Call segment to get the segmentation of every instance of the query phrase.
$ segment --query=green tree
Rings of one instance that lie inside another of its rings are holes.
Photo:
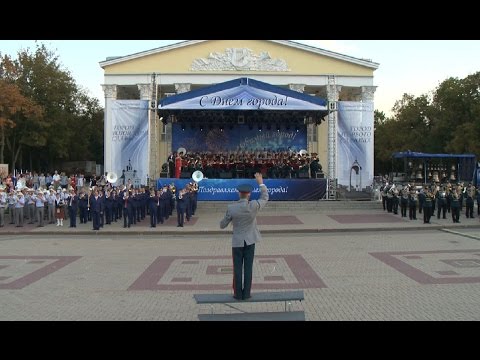
[[[382,113],[377,112],[375,115],[375,161],[378,166],[377,171],[383,170],[384,172],[391,167],[391,157],[394,152],[411,150],[412,151],[427,151],[431,148],[430,141],[427,135],[429,131],[431,110],[428,98],[425,94],[419,97],[408,94],[404,94],[402,98],[396,102],[393,108],[394,115],[390,118],[386,118]]]
[[[90,98],[85,91],[79,88],[68,70],[62,68],[57,55],[42,44],[36,44],[35,50],[25,49],[20,50],[16,59],[4,58],[0,70],[0,77],[18,87],[22,96],[40,107],[44,111],[35,118],[24,113],[17,113],[15,119],[16,126],[4,127],[4,133],[8,150],[17,156],[13,159],[12,168],[16,167],[17,157],[20,167],[24,167],[21,161],[26,160],[28,169],[51,169],[65,160],[94,160],[98,162],[103,161],[103,111],[98,104],[98,100]]]
[[[71,143],[70,154],[71,152],[70,160],[79,161],[84,160],[93,159],[100,163],[103,163],[104,150],[103,146],[104,138],[103,136],[104,132],[103,124],[104,112],[99,103],[98,99],[89,97],[84,91],[80,91],[77,98],[77,107],[76,118],[72,126],[72,130],[76,138]]]
[[[25,95],[31,98],[45,109],[42,126],[29,127],[27,136],[32,140],[27,143],[29,153],[42,153],[51,162],[55,159],[65,159],[69,157],[69,143],[73,134],[71,126],[75,118],[75,107],[77,88],[74,80],[68,71],[61,68],[58,57],[55,53],[47,49],[44,44],[37,44],[34,53],[28,49],[20,51],[16,63],[19,75],[17,82]],[[34,166],[30,163],[30,168],[39,166]]]
[[[382,172],[387,167],[388,159],[395,152],[408,150],[431,153],[473,153],[480,157],[480,96],[480,71],[461,79],[451,77],[445,80],[429,95],[424,94],[418,97],[407,94],[397,101],[392,109],[394,113],[391,118],[386,118],[379,112],[375,112],[375,166],[376,172]]]
[[[474,153],[480,156],[480,142],[478,141],[480,134],[480,71],[463,79],[453,78],[449,78],[442,82],[436,89],[433,99],[432,105],[436,111],[434,120],[433,135],[440,143],[444,145],[443,150],[447,152],[458,153]]]
[[[28,137],[28,129],[41,126],[41,120],[43,113],[43,108],[37,104],[31,99],[23,95],[19,87],[13,82],[16,74],[15,67],[9,56],[6,56],[0,59],[0,151],[0,162],[4,163],[5,144],[11,153],[11,159],[12,167],[14,168],[23,146],[27,142],[35,141]]]

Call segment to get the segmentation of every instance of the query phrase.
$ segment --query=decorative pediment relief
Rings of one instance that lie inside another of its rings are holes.
[[[198,58],[193,61],[191,67],[191,71],[270,71],[283,72],[290,71],[285,60],[277,58],[277,59],[272,58],[266,50],[257,55],[251,50],[247,48],[227,48],[224,53],[214,52],[210,53],[207,58]]]

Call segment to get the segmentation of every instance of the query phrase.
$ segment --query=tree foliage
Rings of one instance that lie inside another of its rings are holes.
[[[33,126],[38,122],[42,115],[43,111],[42,107],[38,105],[31,99],[22,95],[21,91],[15,83],[11,83],[4,79],[0,79],[0,113],[0,163],[5,163],[4,153],[6,144],[11,152],[13,164],[18,157],[21,146],[16,146],[16,144],[24,143],[29,140],[23,135],[18,137],[14,136],[10,137],[12,133],[22,134],[26,128]],[[6,57],[5,62],[10,61]]]
[[[92,99],[78,86],[68,70],[63,69],[57,55],[42,44],[36,44],[35,50],[23,49],[18,52],[17,58],[13,59],[6,56],[1,59],[0,68],[0,80],[17,91],[9,94],[30,104],[31,109],[27,111],[28,107],[24,106],[25,110],[14,114],[8,114],[8,120],[2,128],[8,151],[12,157],[11,164],[12,168],[25,168],[49,171],[62,160],[94,160],[98,162],[103,162],[103,147],[99,138],[103,139],[103,112],[96,99]],[[3,99],[11,107],[15,107],[15,102],[11,95],[9,99]],[[97,151],[100,146],[102,151]]]
[[[389,119],[376,114],[375,127],[375,171],[380,174],[391,170],[389,166],[393,152],[410,150],[414,151],[432,153],[472,153],[480,156],[480,144],[478,140],[480,136],[480,71],[463,79],[449,78],[444,81],[429,95],[425,94],[417,97],[405,93],[402,98],[396,102],[393,108],[393,116]]]

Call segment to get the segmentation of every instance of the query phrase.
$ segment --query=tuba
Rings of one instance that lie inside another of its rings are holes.
[[[199,170],[195,170],[197,171],[194,171],[192,175],[192,179],[197,183],[203,180],[204,176],[202,172]]]
[[[113,184],[114,182],[115,184],[118,179],[118,177],[116,173],[114,172],[108,172],[106,178],[107,181],[112,184]]]
[[[186,155],[187,152],[185,148],[181,147],[177,149],[177,153],[182,156]]]

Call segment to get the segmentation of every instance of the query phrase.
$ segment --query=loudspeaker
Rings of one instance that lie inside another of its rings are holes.
[[[322,172],[317,172],[315,173],[316,177],[317,178],[324,178],[324,173]]]
[[[186,171],[182,171],[180,177],[180,178],[185,179],[191,178],[191,172]]]
[[[160,178],[167,178],[168,176],[168,172],[164,171],[163,170],[160,174]]]
[[[328,103],[329,111],[336,111],[337,109],[337,102],[335,101],[329,101]]]

